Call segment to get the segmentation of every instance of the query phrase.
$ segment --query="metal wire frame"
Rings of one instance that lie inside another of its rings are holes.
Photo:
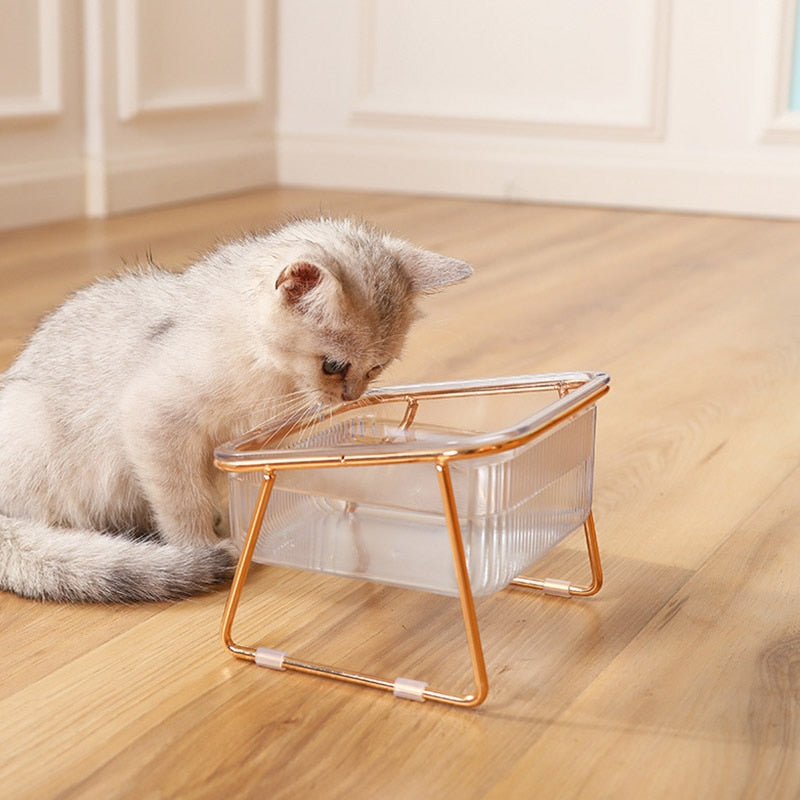
[[[571,389],[582,388],[582,393],[553,412],[540,415],[535,424],[518,431],[512,442],[493,441],[464,449],[445,452],[422,451],[346,456],[324,456],[288,451],[279,455],[271,453],[271,463],[266,463],[262,457],[239,453],[217,454],[216,466],[229,471],[262,471],[263,479],[225,606],[220,632],[223,645],[237,658],[257,662],[264,649],[239,644],[233,638],[232,627],[278,471],[285,469],[363,465],[370,463],[411,463],[431,460],[437,475],[450,542],[460,605],[474,681],[474,691],[463,696],[429,689],[427,684],[403,679],[389,680],[365,673],[293,658],[271,650],[269,665],[282,670],[291,670],[391,692],[406,698],[468,708],[480,705],[488,696],[489,684],[449,466],[453,460],[516,447],[543,433],[596,401],[608,391],[608,376],[601,373],[584,373],[582,381],[571,375],[571,380],[558,376],[532,376],[472,385],[446,384],[410,387],[371,393],[366,402],[382,402],[401,399],[408,405],[400,427],[411,426],[420,399],[459,394],[501,393],[555,389],[563,399]],[[522,576],[511,581],[512,585],[562,596],[591,596],[602,588],[603,575],[592,510],[583,523],[592,581],[586,586],[555,579],[538,580]],[[347,404],[338,411],[350,410],[353,404]]]

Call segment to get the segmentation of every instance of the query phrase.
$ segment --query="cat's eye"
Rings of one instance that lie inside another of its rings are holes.
[[[322,369],[325,374],[330,375],[340,375],[346,373],[350,366],[349,362],[344,362],[328,357],[324,357],[322,364]]]
[[[366,376],[368,380],[372,380],[379,375],[383,368],[382,364],[374,366],[368,371]]]

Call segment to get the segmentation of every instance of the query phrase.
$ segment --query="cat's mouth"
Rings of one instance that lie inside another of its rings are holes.
[[[363,395],[363,391],[357,393],[322,391],[317,404],[320,412],[344,404],[357,401]]]
[[[329,392],[324,392],[320,401],[320,406],[323,408],[330,408],[349,401],[341,393]]]

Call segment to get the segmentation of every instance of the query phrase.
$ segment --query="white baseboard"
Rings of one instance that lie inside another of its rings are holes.
[[[194,145],[106,160],[95,158],[78,158],[0,167],[0,230],[86,216],[101,217],[130,210],[168,204],[275,184],[277,171],[274,142],[265,140],[215,143],[202,146]]]
[[[586,148],[578,154],[537,147],[537,143],[518,143],[513,148],[493,143],[478,146],[462,137],[440,138],[386,137],[368,134],[317,136],[282,133],[278,139],[279,184],[430,194],[443,194],[510,200],[790,218],[800,218],[800,167],[794,153],[777,148],[773,156],[754,158],[667,154],[663,151],[636,157],[616,155],[611,148]]]
[[[275,184],[277,174],[274,142],[266,137],[262,140],[230,141],[170,148],[162,151],[128,155],[101,161],[94,159],[87,165],[88,184],[87,213],[92,216],[103,216],[141,208],[169,204]]]
[[[0,169],[0,230],[39,224],[82,216],[84,211],[84,186],[83,163],[81,159],[64,159],[59,161],[30,163],[14,166],[3,165]]]
[[[278,184],[559,203],[776,217],[800,219],[800,163],[795,164],[794,151],[776,146],[773,158],[672,157],[664,153],[636,158],[597,151],[575,155],[537,149],[536,143],[512,148],[477,146],[462,139],[387,137],[366,134],[318,136],[282,134],[275,143],[269,139],[218,143],[128,156],[107,161],[72,159],[0,167],[0,230],[89,215],[98,216]]]

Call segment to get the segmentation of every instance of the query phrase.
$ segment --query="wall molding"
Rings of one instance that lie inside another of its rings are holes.
[[[29,96],[9,97],[0,97],[0,121],[6,119],[12,120],[45,118],[59,115],[63,110],[61,84],[61,8],[59,0],[36,0],[38,28],[37,33],[39,80],[38,93]]]
[[[245,74],[243,83],[239,86],[183,89],[147,94],[142,91],[139,78],[139,30],[137,10],[138,0],[116,0],[116,14],[118,119],[126,122],[145,116],[191,110],[202,110],[260,103],[264,98],[264,50],[263,33],[266,22],[262,0],[245,0],[245,40],[242,44],[244,53]]]
[[[373,77],[375,57],[375,0],[361,0],[359,17],[357,84],[348,120],[352,126],[391,128],[397,130],[435,130],[527,136],[535,135],[568,138],[656,141],[664,138],[667,106],[670,34],[671,0],[652,0],[651,44],[650,48],[648,94],[640,121],[621,121],[600,116],[586,120],[555,119],[540,114],[479,112],[473,108],[464,113],[457,113],[415,109],[412,104],[400,102],[395,98],[386,97],[375,91]]]
[[[771,5],[764,15],[764,30],[761,38],[765,51],[762,55],[761,81],[768,87],[767,103],[759,136],[760,141],[767,144],[800,144],[800,111],[789,110],[789,104],[795,42],[795,15],[797,11],[797,0],[772,0]]]

